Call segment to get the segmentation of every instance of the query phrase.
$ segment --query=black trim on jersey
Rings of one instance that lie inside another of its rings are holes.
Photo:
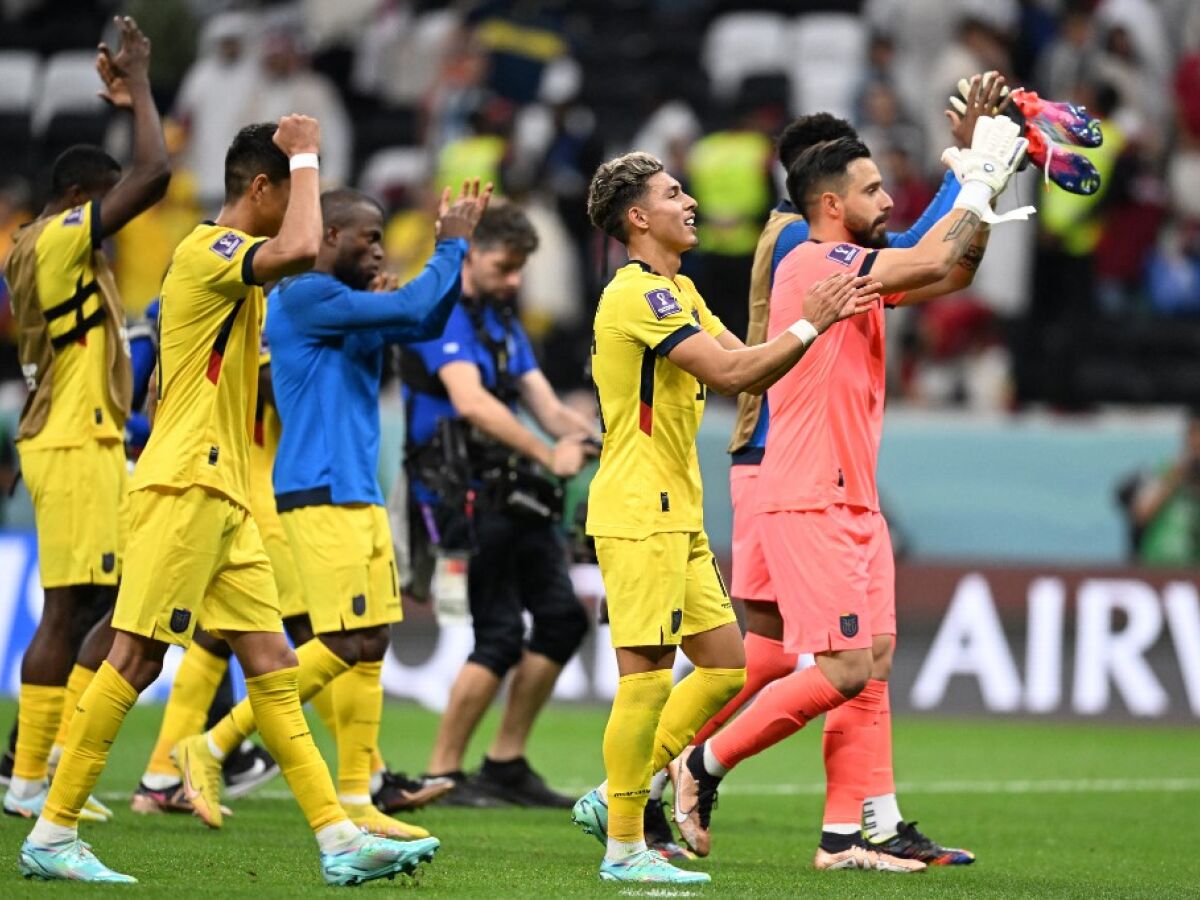
[[[246,298],[242,297],[236,301],[233,308],[226,317],[219,331],[211,351],[206,375],[214,385],[218,382],[220,372],[227,343],[236,319],[244,303]]]
[[[87,299],[98,291],[98,286],[95,279],[84,287],[81,274],[78,279],[75,292],[70,298],[43,311],[44,318],[49,322],[73,312],[79,313]]]
[[[102,232],[101,217],[101,208],[99,199],[91,202],[90,237],[93,250],[101,247],[104,237]]]
[[[860,267],[858,274],[860,276],[864,276],[869,274],[874,264],[879,252],[878,250],[871,250],[864,259]]]
[[[653,403],[654,397],[656,356],[653,350],[647,347],[643,352],[640,373],[639,396],[639,429],[647,434],[652,434],[653,424]]]
[[[253,261],[254,257],[258,251],[266,242],[266,240],[261,240],[250,247],[246,252],[243,258],[241,273],[242,282],[248,285],[256,285],[261,286],[262,283],[255,280],[253,270]]]
[[[761,465],[765,452],[765,448],[761,447],[746,447],[731,455],[731,465]]]
[[[633,264],[638,266],[646,273],[654,275],[659,275],[647,262],[635,258],[631,258],[627,264]]]
[[[680,327],[666,337],[654,348],[654,352],[658,355],[664,357],[679,344],[684,340],[689,337],[702,331],[697,325],[689,323]]]
[[[333,505],[331,489],[328,485],[314,488],[293,491],[277,494],[275,499],[277,512],[281,513],[299,508],[318,505]]]
[[[51,338],[51,345],[55,350],[59,350],[82,337],[90,330],[103,322],[107,314],[106,308],[102,305],[89,315],[80,319],[71,329],[61,335]]]

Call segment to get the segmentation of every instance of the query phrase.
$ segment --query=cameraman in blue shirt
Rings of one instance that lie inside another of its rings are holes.
[[[433,544],[438,552],[468,553],[466,590],[476,646],[455,681],[430,760],[427,777],[452,778],[455,786],[443,802],[468,806],[515,805],[569,808],[574,800],[548,788],[525,759],[527,737],[561,670],[581,645],[588,621],[570,583],[563,539],[555,525],[563,510],[560,479],[574,476],[593,452],[590,440],[597,437],[593,422],[560,402],[536,362],[514,306],[524,264],[537,245],[537,235],[525,214],[512,204],[493,204],[481,218],[462,269],[463,292],[440,339],[405,347],[403,368],[408,422],[406,456],[414,546]],[[468,741],[509,671],[513,673],[501,726],[477,774],[467,777],[461,766]],[[518,403],[553,440],[549,444],[517,418]],[[523,610],[530,613],[534,625],[526,641]]]

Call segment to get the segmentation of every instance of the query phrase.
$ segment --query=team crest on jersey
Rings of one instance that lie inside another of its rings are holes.
[[[232,232],[226,232],[213,243],[210,248],[211,250],[226,260],[232,260],[239,249],[245,241],[244,238]]]
[[[679,301],[668,289],[662,288],[647,292],[645,296],[656,318],[660,320],[682,311]]]
[[[852,638],[857,635],[859,627],[858,616],[855,614],[846,614],[841,616],[839,622],[842,635],[847,638]]]
[[[856,245],[848,243],[840,243],[832,248],[827,254],[827,258],[844,266],[849,267],[862,250],[862,248]]]

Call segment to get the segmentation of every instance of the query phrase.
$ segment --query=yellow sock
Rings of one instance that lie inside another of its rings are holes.
[[[608,838],[629,844],[643,840],[643,812],[648,794],[651,774],[650,761],[653,751],[653,743],[661,712],[671,693],[672,675],[671,670],[658,670],[650,672],[627,675],[620,678],[604,736],[603,755],[608,781]]]
[[[26,684],[22,683],[19,690],[18,733],[14,758],[13,776],[31,781],[40,781],[46,778],[50,753],[63,710],[65,691],[64,686],[50,686]]]
[[[298,690],[298,668],[288,668],[247,679],[248,700],[252,707],[264,744],[279,765],[313,832],[347,819],[339,803],[329,772],[314,743],[302,710]]]
[[[62,711],[57,732],[53,742],[54,746],[61,747],[65,745],[67,732],[79,698],[95,675],[95,671],[75,663],[68,678]]]
[[[330,650],[319,639],[314,638],[296,649],[299,664],[297,668],[300,703],[308,702],[324,687],[349,667],[343,660]],[[222,759],[239,746],[242,741],[256,730],[256,722],[248,697],[234,706],[230,712],[214,726],[209,735],[212,745],[216,747]]]
[[[138,693],[108,662],[104,662],[80,698],[68,732],[66,744],[42,814],[44,818],[53,824],[69,828],[77,827],[80,810],[93,790],[106,762],[109,751],[126,715],[137,699]]]
[[[340,680],[340,676],[319,691],[308,701],[316,712],[330,735],[336,738],[337,730],[337,718],[334,697],[336,686]]]
[[[339,798],[348,803],[369,803],[372,750],[376,747],[382,710],[383,692],[381,681],[382,661],[366,662],[360,661],[337,679],[334,702],[337,713],[338,785]]]
[[[372,750],[370,765],[370,773],[373,775],[386,771],[386,763],[382,756],[378,746],[378,737],[375,746]]]
[[[698,730],[734,696],[740,691],[745,682],[746,672],[745,668],[727,669],[697,667],[694,671],[675,686],[662,711],[654,741],[654,753],[649,770],[651,774],[660,770],[679,754],[693,738]]]
[[[203,731],[209,708],[228,667],[228,661],[193,642],[187,649],[179,665],[163,715],[156,743],[147,768],[147,774],[179,777],[178,769],[170,756],[171,751],[180,740]]]

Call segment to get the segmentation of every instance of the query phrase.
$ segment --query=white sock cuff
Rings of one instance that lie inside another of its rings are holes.
[[[729,770],[715,755],[711,746],[711,742],[705,741],[703,749],[703,759],[704,769],[711,775],[718,777],[722,777],[727,774]]]

